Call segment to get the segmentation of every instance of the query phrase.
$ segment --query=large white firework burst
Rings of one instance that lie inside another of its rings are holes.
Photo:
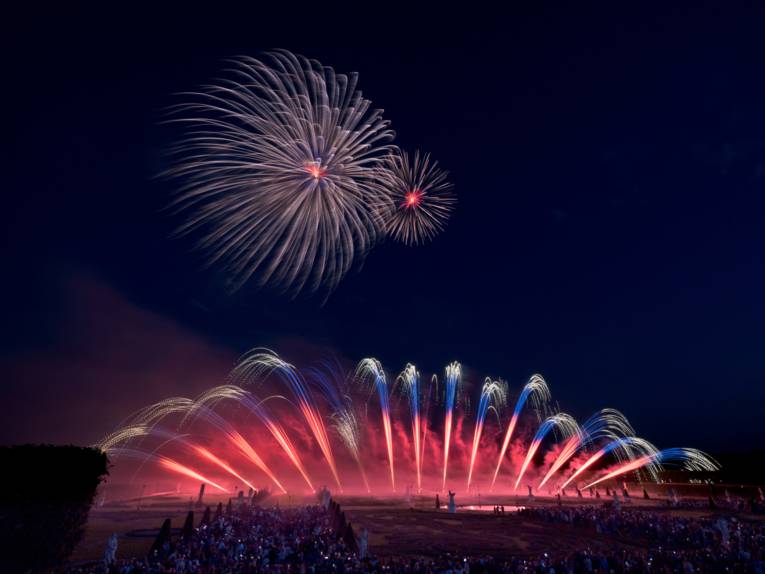
[[[394,207],[387,220],[386,229],[391,237],[408,245],[415,245],[429,241],[443,229],[456,203],[456,197],[453,192],[453,186],[447,179],[448,173],[438,167],[438,163],[430,158],[429,154],[421,155],[419,151],[415,152],[412,158],[406,152],[398,151],[387,157],[385,172],[389,181]]]
[[[198,236],[198,246],[206,253],[208,264],[220,264],[227,270],[232,291],[251,281],[259,286],[269,285],[292,294],[321,290],[329,294],[384,232],[385,220],[391,208],[390,193],[379,173],[384,158],[390,154],[393,134],[383,117],[357,89],[357,74],[342,75],[318,62],[282,50],[269,53],[263,60],[246,57],[234,59],[227,78],[185,95],[189,101],[173,108],[172,120],[186,126],[185,135],[174,150],[175,165],[166,173],[183,181],[173,206],[187,218],[178,233]]]

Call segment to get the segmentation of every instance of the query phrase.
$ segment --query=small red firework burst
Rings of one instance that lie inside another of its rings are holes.
[[[456,203],[456,198],[453,192],[453,185],[447,181],[448,173],[439,168],[436,161],[431,161],[429,155],[415,152],[412,159],[406,152],[400,152],[390,156],[387,163],[386,170],[395,207],[390,213],[386,221],[386,232],[393,238],[408,245],[415,245],[429,241],[443,229]]]

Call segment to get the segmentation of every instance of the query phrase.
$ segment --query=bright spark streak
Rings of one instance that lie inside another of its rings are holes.
[[[284,361],[269,349],[255,349],[242,358],[232,375],[233,380],[248,382],[253,379],[261,381],[273,372],[277,373],[290,388],[298,404],[300,410],[321,450],[339,489],[343,490],[334,458],[330,441],[320,412],[314,402],[313,397],[302,376],[292,365]]]
[[[461,381],[461,367],[458,362],[454,362],[446,367],[446,401],[445,405],[446,409],[445,418],[444,436],[443,469],[443,474],[442,491],[446,488],[448,464],[454,407],[455,403],[457,387]]]
[[[228,434],[229,439],[234,445],[238,447],[243,454],[260,469],[281,489],[284,494],[286,490],[270,469],[241,434],[232,429]]]
[[[543,378],[536,374],[532,376],[524,387],[518,399],[500,451],[496,467],[491,484],[490,490],[493,489],[512,437],[520,414],[526,402],[530,398],[532,402],[532,406],[537,407],[550,400],[550,393],[547,385]]]
[[[560,429],[565,438],[578,433],[579,427],[575,420],[570,416],[564,413],[559,413],[546,419],[539,428],[533,439],[512,490],[516,490],[530,463],[546,435],[554,428]]]
[[[488,377],[484,383],[479,401],[474,432],[467,484],[468,491],[471,484],[474,467],[476,460],[488,408],[493,401],[495,408],[505,405],[506,399],[506,387],[503,382],[495,381],[491,381]]]
[[[546,483],[577,451],[582,443],[582,437],[578,435],[573,435],[567,442],[559,454],[555,462],[551,466],[549,470],[543,479],[538,485],[537,490],[540,490]]]
[[[584,490],[590,488],[602,482],[638,469],[652,462],[656,461],[656,455],[646,455],[623,465],[613,471],[608,473],[602,477],[584,486]]]
[[[651,453],[644,455],[618,467],[614,470],[585,486],[585,489],[590,488],[600,483],[610,479],[639,469],[647,465],[658,464],[671,461],[680,464],[680,466],[688,470],[701,471],[714,471],[719,469],[719,465],[710,457],[704,453],[698,450],[689,448],[671,448],[660,451]]]
[[[311,491],[315,491],[296,449],[281,425],[275,422],[263,406],[261,401],[256,400],[252,394],[238,386],[232,385],[222,385],[204,393],[195,402],[200,405],[210,404],[214,405],[219,401],[226,399],[233,400],[245,406],[261,420],[306,482]]]
[[[613,441],[633,436],[634,430],[624,415],[615,409],[605,408],[591,416],[581,427],[581,432],[571,437],[562,450],[537,488],[541,489],[544,485],[578,450],[597,439],[606,438]]]
[[[212,481],[199,473],[171,459],[164,457],[159,457],[159,464],[166,469],[179,474],[186,476],[213,486],[222,492],[226,492],[225,488]]]
[[[422,442],[421,438],[422,428],[420,414],[420,392],[419,383],[420,377],[414,365],[408,364],[399,376],[399,380],[403,382],[406,392],[409,397],[411,421],[416,472],[418,493],[422,491]]]
[[[203,447],[195,445],[194,444],[193,449],[204,458],[220,467],[233,476],[240,480],[250,488],[256,491],[258,489],[243,477],[229,465],[211,452]]]
[[[357,368],[357,375],[363,379],[367,376],[371,376],[378,393],[380,403],[381,415],[385,437],[389,464],[391,484],[392,490],[395,491],[395,476],[393,450],[392,429],[390,416],[389,395],[389,391],[386,378],[385,373],[380,362],[372,358],[366,358],[361,361]]]

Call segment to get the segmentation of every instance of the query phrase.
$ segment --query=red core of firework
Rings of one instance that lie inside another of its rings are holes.
[[[415,208],[419,206],[422,200],[423,194],[422,190],[416,189],[406,194],[405,203],[405,207],[411,208]]]
[[[324,168],[319,165],[314,163],[315,164],[310,164],[306,167],[306,171],[315,179],[319,179],[323,177],[326,173],[326,168]]]

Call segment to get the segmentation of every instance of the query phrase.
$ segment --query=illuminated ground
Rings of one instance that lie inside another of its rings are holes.
[[[413,508],[402,499],[396,500],[339,496],[338,500],[357,533],[365,526],[369,531],[370,550],[377,555],[432,555],[456,551],[474,554],[485,553],[500,556],[534,554],[552,549],[559,551],[587,545],[593,548],[642,547],[646,544],[639,540],[622,540],[598,534],[592,529],[562,525],[552,526],[543,522],[526,519],[509,511],[511,505],[529,505],[526,498],[499,497],[480,501],[486,510],[468,510],[461,507],[457,514],[448,514],[444,509],[436,512],[433,498],[417,498],[412,503]],[[85,537],[72,556],[73,561],[100,559],[107,539],[115,531],[119,537],[119,557],[145,556],[162,521],[169,516],[175,529],[181,526],[190,507],[189,496],[171,495],[144,500],[139,511],[136,501],[114,502],[92,510]],[[635,499],[626,504],[666,511],[664,501]],[[285,505],[314,503],[315,499],[279,497],[265,503]],[[563,501],[567,505],[592,504],[601,500],[568,498]],[[506,504],[506,515],[497,516],[490,510],[494,503]],[[702,516],[708,514],[707,510],[671,511]],[[555,505],[555,499],[536,499],[532,504]],[[477,506],[478,500],[462,501],[466,504]],[[218,499],[209,499],[208,504],[217,504]],[[197,512],[195,517],[198,524],[202,514]]]

